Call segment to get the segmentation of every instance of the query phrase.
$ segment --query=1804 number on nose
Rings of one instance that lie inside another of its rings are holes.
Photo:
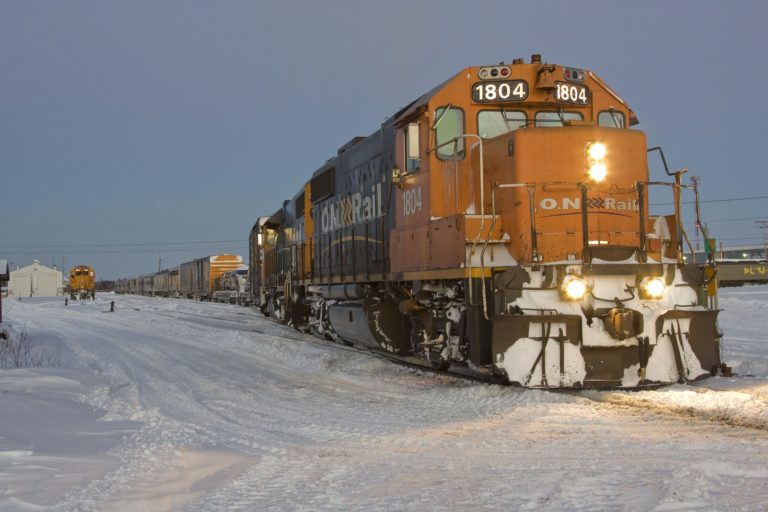
[[[556,100],[560,102],[580,104],[588,104],[590,95],[587,87],[579,84],[571,84],[563,82],[556,82],[556,89],[555,94]]]
[[[472,98],[475,103],[481,103],[524,101],[528,96],[528,83],[522,80],[508,80],[510,81],[486,82],[476,83],[472,88]]]

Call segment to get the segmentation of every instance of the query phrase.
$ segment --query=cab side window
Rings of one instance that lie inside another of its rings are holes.
[[[420,152],[419,141],[420,139],[419,124],[415,122],[413,123],[409,123],[405,129],[406,164],[406,172],[410,173],[419,169],[420,165]]]
[[[598,124],[599,126],[615,128],[625,128],[626,126],[625,116],[623,113],[613,109],[610,109],[605,111],[601,111],[598,115]]]
[[[442,160],[463,159],[465,151],[464,139],[459,139],[453,142],[450,142],[464,134],[464,111],[453,107],[440,107],[435,112],[435,124],[437,153],[437,157]]]

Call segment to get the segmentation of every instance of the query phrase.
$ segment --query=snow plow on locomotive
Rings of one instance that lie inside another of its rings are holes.
[[[527,387],[562,388],[639,387],[702,379],[722,368],[714,262],[697,266],[684,261],[686,236],[681,219],[681,195],[689,192],[698,203],[698,190],[682,182],[686,170],[668,172],[669,181],[650,181],[645,134],[629,127],[637,123],[633,110],[596,75],[586,70],[545,63],[535,54],[528,64],[517,58],[512,64],[467,68],[397,112],[369,137],[356,137],[340,148],[284,206],[256,223],[250,235],[251,288],[255,303],[267,314],[304,331],[406,357],[419,357],[440,368],[458,364]],[[665,190],[675,207],[670,215],[650,216],[649,200]]]

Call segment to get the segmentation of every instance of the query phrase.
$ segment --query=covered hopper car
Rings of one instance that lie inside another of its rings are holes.
[[[639,387],[704,378],[722,368],[713,260],[699,266],[685,263],[686,236],[681,218],[681,195],[688,194],[698,203],[698,191],[683,181],[685,170],[669,172],[663,181],[649,177],[647,140],[628,104],[590,70],[546,63],[536,54],[527,62],[466,68],[395,113],[368,137],[356,137],[339,148],[281,208],[256,222],[250,236],[251,285],[255,303],[267,314],[304,331],[408,358],[418,357],[437,367],[461,366],[523,386],[551,388]],[[676,205],[672,215],[654,216],[649,211],[649,197],[664,195]]]

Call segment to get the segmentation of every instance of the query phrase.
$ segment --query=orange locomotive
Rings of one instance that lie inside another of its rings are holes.
[[[91,267],[84,265],[78,265],[69,270],[69,295],[72,300],[82,300],[91,299],[95,300],[95,272]]]
[[[669,181],[650,181],[645,134],[628,127],[638,122],[631,108],[592,71],[544,63],[536,54],[528,64],[517,58],[512,64],[467,68],[394,114],[370,137],[355,137],[314,173],[312,179],[273,215],[259,219],[250,234],[251,288],[262,311],[303,330],[407,357],[419,357],[438,367],[460,365],[529,387],[634,387],[700,379],[723,368],[721,357],[712,261],[701,267],[685,263],[680,194],[691,190],[698,206],[696,189],[682,183],[683,170],[669,173]],[[649,194],[665,193],[676,206],[672,215],[653,217],[648,214]]]

